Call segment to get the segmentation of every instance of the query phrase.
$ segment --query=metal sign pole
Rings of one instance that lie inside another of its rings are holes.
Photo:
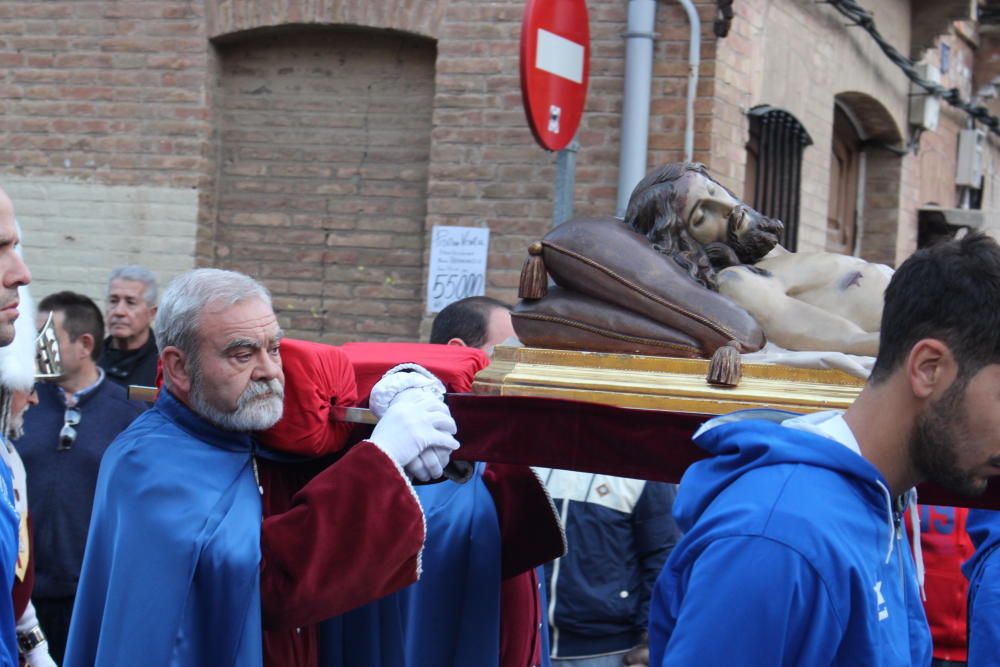
[[[581,146],[575,137],[566,148],[561,150],[557,153],[552,226],[555,227],[573,217],[573,212],[575,181],[576,154]]]

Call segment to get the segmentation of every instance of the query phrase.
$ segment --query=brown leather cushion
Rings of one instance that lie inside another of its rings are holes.
[[[551,287],[544,299],[520,302],[512,312],[512,322],[519,339],[527,346],[537,347],[694,358],[701,356],[701,345],[693,338],[634,312],[575,293],[559,287]]]
[[[653,249],[645,238],[631,230],[615,218],[571,220],[558,226],[542,240],[544,264],[556,284],[600,302],[614,304],[664,325],[673,332],[683,332],[698,342],[703,356],[711,356],[717,348],[731,341],[738,342],[742,352],[756,351],[765,345],[765,337],[757,322],[743,309],[725,297],[696,283],[672,260]]]

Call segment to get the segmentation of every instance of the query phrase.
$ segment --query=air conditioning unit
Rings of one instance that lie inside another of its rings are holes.
[[[981,188],[984,166],[984,154],[986,135],[983,130],[975,129],[960,130],[959,137],[955,184],[959,186],[974,188]]]
[[[940,111],[941,100],[921,87],[910,82],[908,118],[909,124],[927,131],[933,131],[937,128]],[[934,83],[940,83],[940,69],[929,64],[921,64],[916,66],[919,76]]]

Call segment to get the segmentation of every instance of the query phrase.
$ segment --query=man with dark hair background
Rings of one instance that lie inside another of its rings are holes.
[[[467,298],[454,302],[443,309],[434,319],[429,342],[433,344],[452,344],[482,349],[487,355],[491,354],[494,347],[511,337],[517,337],[511,322],[509,306],[493,298],[481,296]]]
[[[671,555],[657,583],[650,614],[650,665],[928,665],[931,661],[931,641],[911,554],[904,544],[903,510],[914,501],[913,487],[926,479],[969,496],[984,491],[990,476],[1000,474],[1000,337],[1000,246],[987,236],[974,235],[918,251],[899,267],[885,293],[879,354],[869,381],[850,409],[799,416],[778,411],[754,410],[713,419],[696,434],[694,441],[713,456],[689,467],[682,480],[674,512],[685,535]]]
[[[34,523],[35,573],[34,600],[38,617],[49,639],[51,655],[58,662],[62,662],[85,546],[99,465],[106,448],[145,408],[142,404],[127,400],[125,389],[106,379],[104,372],[97,364],[104,335],[104,323],[99,307],[87,296],[65,291],[50,295],[39,303],[37,322],[40,328],[52,313],[64,374],[54,383],[40,383],[37,387],[39,405],[25,414],[25,433],[15,444],[27,472],[29,502]]]

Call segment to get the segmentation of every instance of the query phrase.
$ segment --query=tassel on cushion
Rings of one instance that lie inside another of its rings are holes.
[[[742,365],[739,348],[739,344],[735,341],[731,341],[725,345],[717,349],[711,358],[706,379],[709,384],[730,387],[738,386],[742,376]]]
[[[520,277],[518,297],[522,299],[529,299],[533,300],[543,298],[547,292],[548,278],[542,255],[543,248],[541,242],[534,242],[529,247],[529,256],[523,265]]]

